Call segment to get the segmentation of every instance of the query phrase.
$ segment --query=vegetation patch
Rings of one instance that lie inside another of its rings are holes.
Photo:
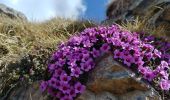
[[[95,66],[95,60],[99,57],[106,53],[111,52],[113,55],[113,59],[119,62],[136,73],[138,75],[144,79],[149,83],[157,90],[165,92],[166,96],[169,96],[170,84],[169,76],[170,66],[170,53],[169,55],[170,47],[170,43],[161,39],[160,39],[148,34],[128,31],[117,25],[113,25],[111,26],[100,26],[92,28],[87,28],[83,31],[78,34],[73,36],[66,42],[59,45],[58,48],[52,55],[49,59],[48,65],[48,69],[49,77],[43,81],[42,80],[41,87],[41,91],[47,91],[50,95],[56,99],[65,100],[73,100],[85,90],[86,80],[84,80],[88,78],[88,74]]]

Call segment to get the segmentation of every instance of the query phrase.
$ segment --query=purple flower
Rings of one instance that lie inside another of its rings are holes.
[[[55,78],[59,77],[62,73],[66,73],[60,68],[56,69],[54,73],[54,77],[57,77]]]
[[[101,56],[100,55],[100,51],[95,49],[94,47],[92,53],[92,54],[94,58]]]
[[[71,77],[64,73],[65,74],[61,74],[60,79],[60,81],[64,83],[68,83],[71,79]]]
[[[99,40],[97,38],[93,36],[94,37],[90,37],[90,39],[92,43],[95,43]]]
[[[132,56],[128,55],[129,56],[124,56],[124,64],[126,64],[129,68],[133,62],[134,64],[134,60]]]
[[[138,65],[136,66],[143,66],[144,62],[145,61],[140,60],[137,62],[134,63]]]
[[[59,100],[73,100],[73,98],[67,95],[66,95]]]
[[[108,44],[112,43],[112,38],[106,38],[107,43],[110,43]]]
[[[108,52],[110,50],[110,46],[106,43],[104,43],[100,49],[102,52]]]
[[[94,60],[91,58],[86,61],[88,62],[85,62],[85,64],[92,68],[95,66]]]
[[[85,36],[84,35],[82,43],[84,47],[90,47],[94,44],[90,42],[89,37]]]
[[[133,59],[134,59],[134,63],[137,64],[142,61],[142,57],[134,56]],[[141,66],[141,65],[140,64],[140,66]]]
[[[162,70],[166,71],[167,70],[169,69],[168,63],[165,61],[161,61],[161,63],[157,68],[157,70],[161,71]]]
[[[48,93],[52,96],[55,96],[55,94],[52,88],[47,88]]]
[[[133,39],[133,40],[132,44],[135,45],[140,45],[140,41],[137,39]]]
[[[168,80],[162,79],[159,84],[162,90],[167,90],[167,92],[170,88],[170,81]]]
[[[74,44],[75,45],[80,45],[80,44],[82,40],[82,38],[77,36],[73,36],[73,37],[69,39],[69,42]]]
[[[40,87],[41,91],[44,92],[46,90],[47,86],[47,82],[43,81],[42,80]]]
[[[57,63],[56,64],[61,67],[65,64],[66,60],[65,62],[65,59],[60,59],[62,58],[58,59]]]
[[[145,55],[149,61],[152,57],[153,59],[153,54],[150,52],[148,53],[145,54]]]
[[[121,58],[120,55],[121,57],[121,52],[119,50],[115,50],[114,53],[114,58],[116,59],[117,58]]]
[[[140,48],[133,48],[134,52],[133,56],[136,57],[144,58],[141,56]]]
[[[91,68],[91,65],[87,65],[86,63],[81,63],[80,66],[81,64],[81,69],[84,71],[88,72]]]
[[[139,66],[138,69],[138,71],[144,75],[148,70],[148,68],[147,67]]]
[[[148,36],[145,38],[149,41],[152,41],[156,38],[153,36]]]
[[[69,96],[74,97],[76,97],[76,93],[74,88],[71,88],[69,92]]]
[[[81,50],[82,54],[87,55],[91,54],[89,53],[91,52],[86,49],[82,48]]]
[[[48,70],[53,70],[57,67],[56,66],[55,64],[50,64],[48,68],[50,69]]]
[[[126,42],[131,42],[133,39],[133,37],[129,36],[126,38]],[[137,43],[138,43],[138,41],[136,42]],[[135,42],[134,42],[134,43],[135,43]]]
[[[113,38],[112,39],[112,45],[117,46],[121,46],[122,44],[122,43],[119,39]]]
[[[62,51],[59,50],[57,51],[53,54],[55,60],[59,58],[63,58],[63,54]]]
[[[152,45],[148,44],[143,44],[143,49],[149,52],[151,52],[155,49],[154,48]]]
[[[79,82],[77,82],[74,86],[76,94],[77,93],[83,93],[85,89],[85,86],[83,85]]]
[[[169,74],[165,71],[161,71],[159,72],[161,76],[165,79],[168,79],[169,78]]]
[[[70,59],[70,61],[66,63],[69,65],[73,66],[77,66],[76,61],[75,59]]]
[[[133,47],[129,47],[129,43],[125,43],[123,41],[121,45],[124,50],[128,50],[128,51]]]
[[[159,65],[163,68],[168,68],[168,63],[165,61],[161,61],[161,65]]]
[[[151,81],[155,78],[155,74],[152,73],[154,72],[148,71],[144,73],[144,78],[149,81]]]
[[[80,74],[82,74],[82,72],[79,67],[73,67],[71,70],[71,76],[79,77]]]
[[[54,88],[59,89],[59,88],[61,85],[60,81],[58,80],[57,80],[54,85]]]
[[[154,55],[152,56],[161,58],[161,54],[163,53],[159,52],[156,48],[154,51]]]
[[[57,92],[55,96],[58,98],[60,98],[64,97],[64,94],[60,91],[58,92]]]
[[[83,54],[83,56],[82,61],[85,62],[90,58],[89,54]]]
[[[70,86],[69,84],[60,82],[61,86],[58,88],[65,94],[69,94]]]
[[[56,78],[52,77],[49,81],[48,79],[48,84],[53,87],[55,87],[55,84],[57,80]]]
[[[122,59],[130,54],[129,50],[123,50],[120,57],[122,58]]]

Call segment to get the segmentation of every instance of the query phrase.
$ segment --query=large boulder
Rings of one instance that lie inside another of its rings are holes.
[[[6,6],[7,5],[1,4],[0,5],[0,16],[7,17],[8,17],[12,19],[16,19],[27,20],[26,16],[22,13],[11,8]]]
[[[106,12],[106,16],[109,18],[103,23],[111,24],[115,22],[118,23],[124,21],[132,21],[136,18],[138,17],[139,18],[142,20],[146,20],[147,23],[152,26],[157,27],[163,27],[165,28],[165,32],[170,38],[170,0],[112,0],[112,1],[109,5]]]
[[[159,95],[148,83],[144,82],[141,78],[137,78],[134,73],[126,68],[115,61],[114,62],[113,57],[111,54],[107,54],[100,58],[97,62],[98,62],[96,66],[89,76],[89,78],[87,84],[87,88],[85,92],[81,95],[79,96],[77,100],[161,100],[160,96]]]

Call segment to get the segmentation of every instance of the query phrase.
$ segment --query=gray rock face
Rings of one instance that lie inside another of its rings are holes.
[[[43,95],[39,88],[39,84],[40,83],[36,82],[34,84],[30,86],[24,87],[24,85],[20,87],[16,88],[18,89],[15,88],[15,91],[13,91],[11,92],[9,97],[4,100],[47,100],[47,95]]]
[[[162,25],[165,29],[165,33],[170,37],[170,0],[112,0],[112,1],[108,7],[107,10],[106,14],[108,18],[108,20],[102,22],[105,24],[113,24],[114,22],[119,23],[120,21],[124,21],[129,20],[127,21],[132,21],[137,17],[141,18],[141,20],[146,20],[148,24],[149,24],[155,27],[160,27],[161,29]]]
[[[8,7],[3,4],[0,4],[0,16],[3,16],[8,17],[12,19],[16,19],[27,20],[26,16],[22,13],[13,9]]]
[[[158,93],[146,83],[141,80],[136,78],[134,75],[134,73],[124,67],[113,60],[113,58],[111,54],[107,54],[97,61],[98,62],[96,66],[89,76],[89,78],[87,84],[87,90],[76,100],[161,100],[161,99]]]

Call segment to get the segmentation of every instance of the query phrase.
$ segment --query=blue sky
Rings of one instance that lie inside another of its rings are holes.
[[[89,19],[91,19],[99,21],[103,20],[105,17],[105,11],[107,6],[108,0],[85,0],[86,2],[85,1],[87,8],[87,9],[85,13],[85,17]]]
[[[6,5],[24,13],[30,21],[42,21],[47,20],[53,17],[58,17],[69,18],[78,19],[78,18],[82,19],[82,18],[95,20],[96,21],[100,21],[105,19],[105,12],[107,4],[109,0],[0,0],[0,3],[2,3]]]

